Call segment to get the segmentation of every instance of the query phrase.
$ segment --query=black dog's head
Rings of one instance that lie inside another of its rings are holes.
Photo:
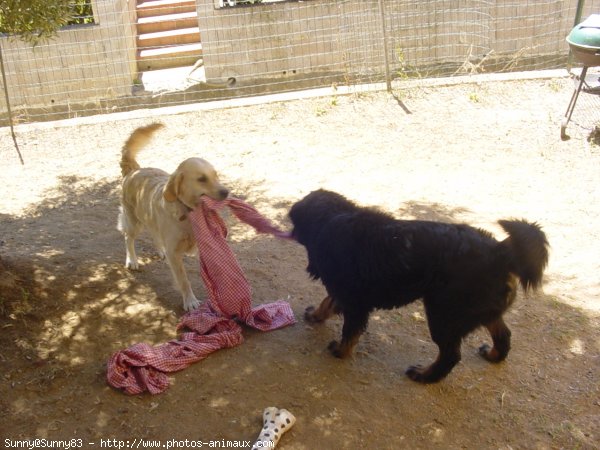
[[[332,218],[340,214],[352,212],[356,210],[356,205],[341,195],[327,190],[320,189],[310,193],[292,206],[289,215],[293,225],[292,237],[301,244],[306,246],[311,240],[315,238],[321,228]]]

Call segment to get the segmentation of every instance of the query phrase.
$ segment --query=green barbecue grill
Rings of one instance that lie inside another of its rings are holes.
[[[576,79],[576,86],[571,99],[561,126],[561,139],[567,139],[566,130],[567,125],[570,120],[578,98],[581,91],[594,94],[600,94],[600,78],[597,73],[588,77],[588,67],[600,66],[600,14],[593,14],[572,29],[566,39],[569,45],[573,57],[583,65],[581,73]]]

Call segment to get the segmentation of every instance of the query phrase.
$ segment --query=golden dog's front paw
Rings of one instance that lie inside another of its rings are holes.
[[[200,306],[200,301],[194,296],[192,296],[185,299],[184,298],[184,302],[183,306],[185,311],[189,312],[198,309]]]
[[[136,271],[140,270],[139,269],[139,264],[137,260],[133,260],[127,259],[125,264],[125,268],[129,270]]]

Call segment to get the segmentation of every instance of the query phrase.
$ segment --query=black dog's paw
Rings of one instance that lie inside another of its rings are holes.
[[[340,348],[340,344],[336,341],[334,340],[329,343],[328,347],[327,347],[331,354],[336,357],[339,358],[343,358],[344,356],[341,351]]]
[[[314,314],[316,309],[314,306],[310,306],[305,309],[304,316],[305,321],[311,323],[316,323],[320,322],[315,316]]]
[[[483,357],[486,360],[490,362],[497,363],[501,362],[505,358],[500,355],[496,349],[491,347],[487,344],[483,344],[483,345],[479,347],[478,351],[479,355]]]
[[[410,366],[406,371],[406,375],[412,380],[416,382],[423,383],[433,383],[439,380],[438,378],[432,377],[429,368],[424,368],[421,366]]]
[[[488,344],[484,344],[480,346],[478,350],[479,355],[483,357],[484,359],[488,359],[488,356],[491,350],[491,348]]]
[[[424,382],[423,378],[422,377],[422,372],[423,370],[421,366],[410,366],[405,372],[408,377],[412,380],[418,382]]]

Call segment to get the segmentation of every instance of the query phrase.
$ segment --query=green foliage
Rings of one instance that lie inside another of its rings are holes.
[[[406,62],[404,51],[403,47],[397,46],[395,50],[398,61],[400,68],[397,73],[397,77],[401,79],[407,79],[412,77],[421,78],[421,74],[416,66],[411,65]]]
[[[90,8],[89,0],[0,0],[0,32],[17,37],[30,44],[35,45],[41,41],[54,37],[60,28],[72,22],[73,18],[86,8]]]
[[[560,92],[560,91],[562,87],[560,81],[555,79],[553,79],[549,81],[548,85],[550,89],[554,92]]]
[[[69,25],[80,24],[87,24],[94,23],[93,11],[92,9],[91,0],[71,0],[72,6],[71,5],[72,17],[68,23]]]

